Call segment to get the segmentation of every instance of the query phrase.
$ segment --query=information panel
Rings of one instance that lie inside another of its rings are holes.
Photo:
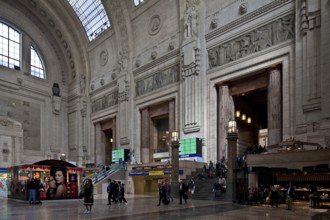
[[[126,161],[129,159],[129,150],[127,149],[116,149],[118,150],[113,150],[112,153],[112,163],[117,163],[121,162]]]
[[[183,157],[187,157],[185,156],[189,155],[189,157],[196,156],[202,156],[202,139],[200,138],[190,138],[186,139],[181,139],[180,142],[179,154],[180,158]]]

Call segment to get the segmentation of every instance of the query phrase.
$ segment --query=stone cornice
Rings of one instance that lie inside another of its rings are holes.
[[[159,58],[137,69],[133,70],[133,75],[136,76],[152,68],[157,66],[161,63],[163,63],[175,57],[179,57],[180,53],[180,49],[176,49]]]
[[[118,91],[117,84],[117,80],[114,80],[109,83],[101,87],[94,90],[89,93],[91,98],[93,98],[93,96],[96,96],[101,93],[110,89],[114,87],[116,87]]]
[[[266,13],[273,9],[282,5],[282,4],[286,4],[292,1],[290,0],[276,0],[278,1],[274,1],[254,11],[243,16],[238,19],[231,22],[211,32],[205,35],[205,38],[207,42],[232,29],[236,27],[245,23],[249,22],[249,20],[254,19],[254,18]]]

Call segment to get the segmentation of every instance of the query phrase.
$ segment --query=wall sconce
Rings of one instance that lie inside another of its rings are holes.
[[[228,122],[228,133],[237,133],[237,124],[235,120],[232,120]]]
[[[113,143],[113,138],[110,138],[110,143]]]
[[[237,110],[235,114],[237,118],[239,118],[241,114],[239,110]]]
[[[248,117],[247,119],[247,123],[250,124],[251,124],[252,120],[251,117]]]
[[[178,141],[179,139],[179,133],[177,131],[173,131],[172,134],[172,139],[171,139],[174,143],[174,141]]]
[[[50,160],[51,159],[51,155],[47,155],[47,160]]]
[[[245,121],[246,120],[246,116],[247,115],[243,114],[242,113],[241,120]]]

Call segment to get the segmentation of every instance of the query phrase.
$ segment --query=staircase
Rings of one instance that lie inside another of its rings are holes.
[[[197,200],[212,200],[221,201],[225,200],[225,192],[220,192],[220,189],[215,192],[211,191],[213,190],[213,186],[215,182],[219,182],[217,177],[211,177],[201,178],[202,169],[198,169],[190,175],[184,180],[187,185],[191,177],[194,181],[195,185],[195,191],[193,195],[189,194],[187,191],[189,198]]]

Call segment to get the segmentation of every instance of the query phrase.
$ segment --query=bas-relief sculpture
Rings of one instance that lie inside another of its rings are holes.
[[[118,91],[116,91],[105,95],[102,97],[92,101],[92,113],[94,113],[101,110],[105,109],[118,104]]]
[[[294,39],[294,15],[288,15],[262,27],[251,31],[229,42],[220,45],[216,47],[209,50],[208,51],[209,67],[210,69],[238,59],[272,46],[278,44],[287,40]]]
[[[140,96],[142,95],[158,89],[170,84],[174,83],[179,81],[179,66],[177,65],[172,67],[161,72],[159,72],[145,79],[137,81],[136,84],[136,96]]]
[[[160,16],[157,14],[155,15],[153,15],[150,20],[148,28],[148,33],[153,36],[154,35],[155,35],[160,31],[162,23]]]

